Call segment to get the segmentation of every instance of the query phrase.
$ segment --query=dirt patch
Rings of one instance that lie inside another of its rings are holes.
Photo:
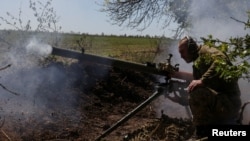
[[[8,104],[9,100],[1,101],[2,112],[1,117],[1,123],[0,140],[5,141],[11,140],[20,141],[26,141],[30,140],[37,141],[92,141],[96,139],[105,131],[154,93],[156,80],[153,76],[131,70],[125,70],[93,64],[73,63],[67,66],[57,62],[46,65],[42,70],[49,70],[55,74],[44,73],[43,77],[51,81],[45,81],[46,85],[39,85],[36,95],[31,99],[31,103],[27,107],[33,106],[32,110],[25,110],[13,113],[14,109],[7,113],[4,102]],[[151,104],[149,104],[112,132],[104,137],[103,140],[111,141],[134,140],[145,133],[147,139],[151,138],[155,140],[185,140],[191,136],[193,132],[192,125],[190,121],[183,119],[174,119],[164,115],[160,118],[156,118],[156,114]],[[27,69],[22,72],[22,76],[30,76],[31,70]],[[48,79],[56,75],[59,76],[57,81],[52,82],[53,79]],[[60,75],[50,67],[55,67],[60,71]],[[16,104],[22,107],[26,106],[24,102]],[[25,96],[21,94],[19,98]],[[60,83],[59,88],[57,83]],[[14,107],[16,110],[18,107]]]

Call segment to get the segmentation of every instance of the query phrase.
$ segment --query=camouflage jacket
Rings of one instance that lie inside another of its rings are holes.
[[[228,65],[232,65],[228,58],[224,53],[217,49],[213,47],[205,46],[200,46],[198,52],[198,57],[194,60],[193,69],[193,75],[194,79],[201,79],[205,87],[209,88],[217,92],[218,93],[227,93],[234,94],[239,93],[238,81],[233,81],[229,82],[220,77],[220,72],[216,71],[216,61],[220,60],[220,62],[222,62]]]

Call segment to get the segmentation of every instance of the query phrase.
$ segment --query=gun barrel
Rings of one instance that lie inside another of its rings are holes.
[[[83,53],[76,51],[54,47],[52,47],[52,55],[55,55],[70,58],[77,59],[84,62],[90,62],[104,65],[109,66],[116,67],[124,69],[129,69],[142,72],[158,75],[166,76],[168,75],[174,78],[186,80],[191,80],[192,78],[192,77],[191,73],[179,71],[177,72],[172,72],[172,74],[169,72],[165,70],[160,70],[155,67],[151,67],[146,65],[148,64],[144,64],[132,62],[116,59],[108,57],[104,57],[91,54]]]
[[[166,71],[161,71],[155,68],[151,67],[149,67],[145,64],[136,63],[122,60],[112,58],[108,57],[104,57],[91,54],[83,53],[76,51],[54,47],[53,46],[52,55],[54,55],[61,56],[69,58],[78,59],[84,62],[90,62],[104,65],[116,67],[127,69],[131,69],[143,72],[150,73],[158,75],[166,75]]]

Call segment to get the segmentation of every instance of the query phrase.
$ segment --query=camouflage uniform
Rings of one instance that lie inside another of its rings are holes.
[[[194,80],[201,79],[204,85],[200,87],[198,87],[190,93],[189,98],[189,102],[193,115],[193,121],[196,126],[204,125],[219,124],[235,124],[238,117],[239,111],[241,106],[240,93],[239,87],[237,81],[233,81],[227,82],[223,79],[218,76],[221,74],[216,73],[215,69],[216,63],[215,64],[216,58],[219,58],[229,65],[231,65],[226,55],[221,52],[215,48],[210,47],[206,46],[199,46],[198,53],[198,58],[195,59],[193,67],[193,74]],[[208,55],[210,59],[206,60],[207,59],[206,55]]]

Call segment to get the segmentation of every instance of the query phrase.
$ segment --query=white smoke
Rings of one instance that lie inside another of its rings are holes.
[[[71,113],[66,115],[68,119],[69,118],[74,118],[78,116],[79,112],[73,110],[72,106],[76,105],[77,98],[74,92],[70,91],[71,81],[67,81],[75,79],[69,76],[64,69],[63,65],[59,64],[52,64],[48,66],[43,66],[39,63],[45,59],[50,55],[52,51],[52,47],[45,43],[41,42],[34,37],[30,39],[23,44],[18,44],[21,46],[13,46],[9,51],[2,54],[4,57],[0,60],[1,64],[11,64],[10,67],[0,71],[0,84],[6,88],[0,87],[0,104],[1,106],[0,113],[1,111],[0,120],[4,118],[9,120],[6,120],[6,125],[11,124],[15,125],[16,124],[25,125],[25,123],[30,123],[29,120],[32,120],[38,122],[44,122],[46,117],[46,121],[52,121],[55,116],[59,116],[64,113],[66,108],[70,109],[74,114]],[[71,121],[77,122],[79,120],[75,119]]]
[[[33,55],[37,57],[45,58],[49,56],[50,55],[52,51],[52,47],[50,45],[39,42],[35,37],[31,39],[27,45],[25,49],[26,49],[26,50],[29,55]]]
[[[199,39],[201,37],[208,37],[206,36],[210,34],[214,37],[223,40],[229,39],[230,37],[241,36],[245,35],[248,32],[244,30],[244,26],[243,24],[236,21],[235,19],[242,21],[247,21],[248,18],[247,14],[247,10],[249,10],[250,6],[250,2],[245,3],[244,4],[242,0],[236,1],[238,2],[232,1],[226,1],[208,0],[210,1],[204,0],[201,0],[197,1],[193,1],[191,4],[189,11],[189,22],[191,22],[192,26],[189,30],[187,34],[189,34],[195,38]]]
[[[19,42],[12,46],[9,51],[4,53],[5,54],[1,54],[3,58],[2,58],[1,62],[2,64],[7,63],[12,65],[11,67],[12,69],[11,70],[21,69],[25,69],[34,67],[38,67],[36,66],[40,64],[38,63],[43,60],[50,55],[52,51],[52,47],[48,44],[43,43],[36,39],[36,37],[31,37],[33,38],[27,39],[27,42],[23,43],[24,42]],[[10,72],[10,70],[7,71]]]

